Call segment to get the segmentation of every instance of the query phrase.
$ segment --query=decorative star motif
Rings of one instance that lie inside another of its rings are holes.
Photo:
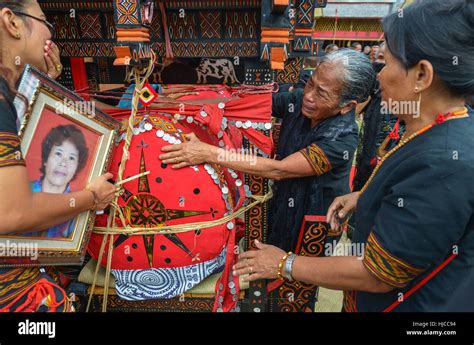
[[[168,221],[178,219],[212,213],[207,211],[198,211],[167,209],[165,206],[156,196],[152,195],[149,187],[148,174],[139,178],[138,185],[138,194],[131,197],[127,200],[127,204],[124,208],[124,213],[129,223],[133,227],[156,227],[165,226]],[[143,235],[143,239],[150,267],[153,265],[153,261],[154,235]],[[192,253],[180,239],[177,234],[165,234],[164,236],[189,255],[195,260],[199,260],[199,254],[195,257]],[[142,146],[142,151],[140,163],[140,173],[146,172],[146,165],[144,153],[144,149]],[[127,237],[123,234],[117,239],[116,244],[124,241]],[[123,235],[126,238],[121,238]]]

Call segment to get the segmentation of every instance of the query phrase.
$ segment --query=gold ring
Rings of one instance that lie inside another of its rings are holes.
[[[55,67],[57,71],[57,72],[61,72],[63,67],[61,64],[57,64]]]

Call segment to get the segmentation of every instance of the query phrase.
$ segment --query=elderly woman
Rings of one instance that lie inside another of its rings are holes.
[[[60,194],[68,194],[72,192],[70,184],[86,166],[89,154],[89,150],[84,135],[79,128],[74,125],[63,125],[54,128],[47,134],[42,143],[42,164],[40,169],[41,177],[31,183],[32,191],[36,193],[40,192]],[[44,231],[25,234],[27,236],[58,238],[68,238],[71,234],[74,228],[74,220],[69,221],[52,227]]]
[[[337,198],[329,208],[328,219],[333,229],[353,209],[357,214],[354,245],[365,249],[364,256],[315,258],[290,255],[282,263],[281,275],[289,278],[329,288],[346,291],[344,305],[345,311],[435,311],[445,305],[455,288],[462,284],[474,266],[474,129],[473,110],[465,108],[465,100],[474,94],[474,33],[471,28],[474,17],[474,3],[463,0],[419,1],[405,9],[403,17],[393,14],[383,20],[386,42],[385,55],[386,65],[379,75],[383,99],[392,101],[392,112],[406,123],[406,132],[382,159],[362,191]],[[239,275],[252,273],[247,279],[275,279],[285,252],[273,246],[259,244],[260,250],[242,253],[233,273]],[[400,102],[412,104],[412,109],[394,106]],[[435,277],[416,286],[433,273]]]
[[[269,204],[269,242],[286,250],[293,250],[296,245],[299,230],[305,215],[322,215],[326,213],[330,204],[336,196],[349,192],[349,176],[354,154],[358,140],[358,132],[355,120],[354,108],[357,104],[366,100],[375,81],[375,73],[370,62],[363,54],[347,49],[343,49],[324,56],[319,65],[304,89],[292,92],[276,94],[273,100],[273,115],[283,119],[276,160],[259,157],[255,160],[238,157],[233,160],[223,160],[222,157],[232,157],[219,148],[201,142],[193,135],[188,143],[165,147],[162,151],[171,152],[160,156],[164,163],[174,164],[175,168],[207,162],[214,163],[236,170],[276,180],[274,188],[274,197]]]
[[[0,0],[0,33],[1,41],[0,80],[0,214],[6,215],[0,224],[0,234],[11,234],[42,230],[63,223],[88,209],[103,210],[113,200],[117,187],[107,182],[112,174],[106,174],[93,181],[88,189],[68,194],[32,193],[28,179],[27,171],[22,155],[17,126],[17,116],[13,102],[15,91],[12,86],[17,82],[25,64],[31,64],[54,78],[60,75],[61,69],[57,47],[51,42],[52,32],[52,25],[47,22],[43,13],[36,0]],[[17,269],[0,269],[0,311],[31,311],[64,310],[65,306],[64,294],[59,287],[37,268],[19,268]],[[70,199],[75,198],[75,207],[70,207]],[[46,294],[48,290],[56,293]]]

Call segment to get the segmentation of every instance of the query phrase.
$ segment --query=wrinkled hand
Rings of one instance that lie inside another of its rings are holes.
[[[62,66],[60,58],[60,52],[58,47],[55,43],[48,39],[44,48],[45,54],[44,53],[47,69],[47,73],[49,77],[53,79],[57,79],[61,75],[62,71]]]
[[[264,244],[256,240],[255,243],[258,249],[245,252],[239,255],[239,260],[237,264],[233,266],[233,275],[249,275],[243,278],[244,281],[252,281],[260,279],[274,279],[278,278],[278,266],[281,260],[286,253],[282,250],[274,246]]]
[[[355,192],[353,193],[347,194],[336,198],[329,207],[327,215],[327,221],[330,225],[332,230],[338,230],[338,229],[348,215],[354,211],[357,205],[357,202],[361,192]]]
[[[94,190],[97,195],[98,201],[97,199],[97,204],[96,211],[101,211],[108,207],[114,199],[115,195],[119,190],[120,188],[107,181],[113,178],[113,174],[107,173],[98,177],[91,182],[88,187],[93,190]]]
[[[166,164],[174,164],[171,168],[178,169],[189,166],[205,163],[208,157],[208,155],[213,146],[202,142],[198,139],[194,133],[186,135],[186,138],[190,141],[177,145],[171,145],[163,147],[161,151],[170,153],[160,155],[159,158]]]

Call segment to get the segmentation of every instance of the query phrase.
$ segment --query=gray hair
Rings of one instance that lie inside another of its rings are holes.
[[[342,107],[354,100],[360,103],[366,101],[372,92],[376,82],[376,73],[368,57],[364,54],[351,49],[339,49],[341,50],[334,51],[322,57],[320,64],[321,65],[325,63],[333,63],[341,66],[342,70],[341,71],[343,86],[339,106]]]

